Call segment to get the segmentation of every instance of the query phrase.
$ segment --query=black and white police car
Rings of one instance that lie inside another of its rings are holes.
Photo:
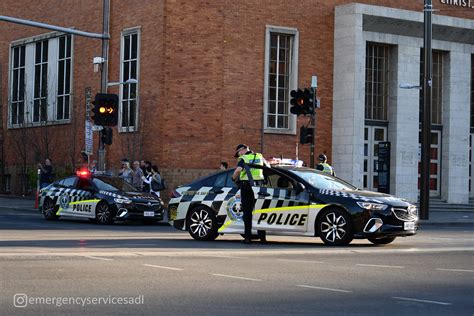
[[[361,190],[340,179],[310,168],[291,166],[280,166],[268,167],[252,166],[256,168],[262,168],[265,178],[263,186],[254,186],[256,201],[252,224],[253,233],[257,234],[257,230],[264,230],[268,235],[319,236],[326,245],[348,245],[354,238],[367,239],[375,244],[389,244],[397,237],[415,235],[418,228],[418,212],[416,206],[402,199],[386,194]],[[171,225],[180,230],[187,230],[195,240],[214,240],[220,234],[243,234],[244,230],[240,198],[240,192],[232,180],[233,168],[204,177],[189,184],[178,187],[172,194],[168,207]]]
[[[39,200],[39,209],[47,220],[53,220],[63,216],[79,218],[88,218],[100,224],[110,224],[117,220],[130,220],[139,219],[147,221],[158,221],[163,219],[164,210],[162,201],[157,196],[139,191],[119,177],[114,177],[102,175],[93,176],[86,170],[80,170],[75,175],[54,182],[40,191]]]

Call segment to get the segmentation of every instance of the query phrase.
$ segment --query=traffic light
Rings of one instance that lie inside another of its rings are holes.
[[[312,143],[313,136],[314,134],[314,129],[313,127],[309,127],[301,126],[300,131],[300,143],[303,144]]]
[[[92,102],[94,106],[93,111],[93,115],[92,119],[95,125],[106,126],[113,126],[117,125],[118,121],[118,95],[112,94],[99,93],[95,95],[95,98]]]
[[[314,94],[313,89],[309,89],[305,88],[304,90],[299,89],[290,91],[290,95],[291,97],[290,104],[293,106],[290,108],[290,112],[298,116],[301,115],[305,115],[314,113],[314,104],[313,106]]]
[[[110,145],[112,144],[113,132],[112,128],[108,127],[106,127],[101,130],[100,138],[101,137],[102,144]]]

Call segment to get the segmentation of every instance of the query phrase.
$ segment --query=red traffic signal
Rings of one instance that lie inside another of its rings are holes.
[[[93,111],[93,115],[92,119],[95,125],[106,126],[114,126],[118,124],[118,95],[112,94],[99,93],[95,95],[95,99],[91,102],[94,106]]]

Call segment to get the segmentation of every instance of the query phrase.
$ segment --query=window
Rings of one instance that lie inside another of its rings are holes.
[[[56,120],[64,120],[69,119],[69,110],[71,87],[71,59],[72,61],[71,52],[71,36],[70,35],[59,38],[59,45],[58,68],[58,82],[57,86],[58,90],[57,95],[57,99]]]
[[[138,80],[139,64],[139,29],[134,29],[132,30],[124,31],[122,35],[121,62],[121,81],[124,82],[131,79]],[[122,131],[131,132],[136,131],[138,118],[138,83],[133,83],[129,84],[125,84],[121,85],[121,99],[120,126]]]
[[[4,176],[3,180],[4,190],[6,192],[11,192],[11,175],[7,174],[5,175]]]
[[[35,37],[17,41],[11,44],[10,77],[10,90],[9,119],[10,127],[19,127],[64,121],[68,121],[70,117],[70,98],[72,91],[72,35],[58,36],[58,32]]]
[[[297,84],[297,43],[298,35],[297,30],[283,28],[267,27],[266,48],[265,87],[265,128],[267,132],[295,132],[295,116],[289,113],[289,96],[290,90],[296,88]]]
[[[11,98],[11,124],[23,124],[24,120],[25,108],[25,50],[26,46],[22,45],[24,46],[19,46],[12,49],[12,75]]]
[[[432,97],[431,120],[431,124],[438,125],[442,125],[442,99],[443,67],[443,52],[439,51],[432,51],[432,61],[433,65],[432,78],[433,82],[432,87]],[[420,86],[423,86],[424,80],[424,51],[421,47],[420,77]],[[422,110],[424,102],[423,90],[420,90],[420,122],[422,118]]]
[[[389,75],[390,71],[389,67],[390,55],[390,46],[386,45],[371,43],[367,43],[366,50],[366,62],[365,113],[365,119],[370,120],[387,121],[389,92]]]
[[[65,187],[74,187],[77,177],[73,176],[74,177],[69,177],[64,179],[61,184],[62,185]]]
[[[47,83],[48,69],[48,41],[36,42],[35,47],[34,82],[34,97],[33,118],[33,122],[40,122],[47,121],[47,99],[48,87]]]

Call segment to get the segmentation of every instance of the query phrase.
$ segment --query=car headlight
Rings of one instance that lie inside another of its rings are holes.
[[[383,204],[374,203],[364,202],[356,202],[360,207],[364,209],[381,211],[385,210],[387,207],[387,205]]]
[[[114,198],[114,200],[116,203],[123,204],[128,204],[132,203],[132,201],[128,199],[118,198]]]

